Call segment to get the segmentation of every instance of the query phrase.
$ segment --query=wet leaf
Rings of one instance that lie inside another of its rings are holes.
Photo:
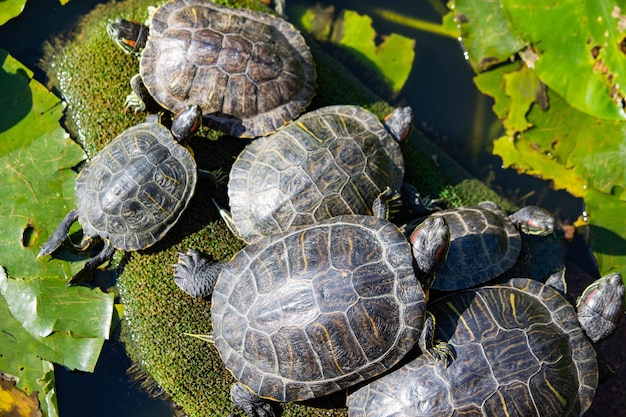
[[[6,267],[11,274],[25,277],[44,276],[73,276],[80,268],[80,263],[70,263],[56,259],[42,262],[36,259],[40,245],[45,241],[68,211],[76,204],[73,186],[77,174],[70,169],[86,158],[79,145],[72,141],[58,122],[63,114],[63,106],[58,98],[32,78],[32,72],[10,56],[4,50],[0,50],[0,60],[3,64],[0,74],[0,106],[17,110],[0,114],[0,175],[3,179],[0,188],[3,197],[0,201],[0,264]]]
[[[415,56],[414,48],[416,44],[414,40],[395,33],[389,35],[381,36],[382,42],[377,43],[377,34],[372,25],[372,18],[346,9],[334,20],[334,7],[330,6],[325,8],[318,5],[310,8],[298,8],[294,9],[295,19],[303,29],[313,34],[316,39],[333,43],[342,47],[361,63],[376,72],[388,85],[392,93],[396,93],[401,90],[409,76]]]
[[[457,26],[457,35],[461,38],[467,52],[470,63],[476,72],[481,72],[497,64],[505,61],[525,47],[526,43],[517,34],[513,32],[504,11],[500,0],[452,0],[449,4],[451,12],[443,18],[446,27],[451,28],[453,21]]]
[[[53,364],[38,355],[54,356],[49,348],[24,330],[20,323],[11,315],[4,297],[0,297],[0,346],[2,346],[2,355],[0,355],[0,369],[18,379],[16,386],[30,396],[36,390],[41,408],[48,417],[58,416],[58,412],[54,382],[54,371]]]
[[[353,50],[356,54],[356,58],[365,64],[373,63],[389,81],[392,91],[397,92],[401,90],[409,75],[415,55],[414,50],[415,40],[393,33],[384,37],[382,42],[377,45],[375,41],[377,35],[372,25],[372,18],[366,15],[361,15],[354,11],[346,10],[335,22],[331,41],[346,48]]]
[[[20,322],[27,332],[36,337],[46,337],[54,333],[69,334],[74,338],[108,338],[110,333],[111,320],[113,312],[113,294],[104,293],[99,290],[81,286],[68,287],[65,280],[48,278],[43,279],[10,279],[0,280],[0,292],[8,302],[12,316]]]
[[[11,19],[19,15],[23,10],[27,0],[5,0],[0,3],[0,25],[2,25]]]
[[[532,126],[526,118],[526,115],[537,98],[543,91],[542,85],[535,73],[526,66],[522,66],[518,71],[512,72],[504,75],[505,89],[505,94],[511,98],[510,107],[507,117],[503,121],[504,127],[509,131],[523,131]]]
[[[574,107],[597,117],[615,120],[625,120],[626,90],[619,80],[626,75],[626,11],[609,1],[580,2],[573,0],[499,0],[486,2],[474,0],[455,0],[450,4],[451,12],[444,20],[449,27],[451,18],[458,26],[458,35],[462,38],[472,65],[476,72],[484,71],[519,54],[536,73],[539,79],[563,97]]]
[[[506,133],[494,142],[494,153],[502,157],[504,166],[515,167],[518,171],[552,180],[555,188],[567,190],[575,196],[584,197],[589,215],[590,243],[599,263],[602,274],[622,268],[626,265],[626,206],[626,122],[606,120],[594,117],[571,106],[550,88],[546,90],[550,105],[545,111],[535,101],[527,114],[528,128],[517,130],[510,126]],[[495,99],[494,109],[500,118],[506,120],[513,110],[515,104],[514,91],[522,89],[526,81],[514,75],[519,73],[519,65],[514,63],[478,75],[475,79],[478,88]]]
[[[25,417],[41,417],[42,415],[37,397],[37,393],[33,392],[29,395],[15,386],[15,381],[10,380],[0,377],[0,415],[4,416]]]
[[[624,97],[626,90],[620,80],[626,76],[626,28],[620,7],[612,1],[598,0],[591,2],[581,2],[573,0],[502,0],[502,4],[514,29],[524,41],[533,45],[539,56],[535,63],[535,69],[538,77],[574,107],[597,117],[611,119],[626,119],[624,108]]]

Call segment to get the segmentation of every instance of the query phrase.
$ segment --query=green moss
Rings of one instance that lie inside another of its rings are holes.
[[[191,416],[226,414],[232,407],[229,398],[229,389],[234,380],[224,368],[213,346],[184,333],[206,333],[210,331],[209,302],[185,296],[173,283],[171,265],[176,262],[177,254],[189,248],[199,249],[218,260],[228,259],[243,246],[225,226],[211,202],[212,197],[226,206],[228,200],[224,188],[216,190],[208,183],[200,182],[190,206],[181,219],[164,240],[148,250],[129,254],[124,260],[118,282],[119,293],[124,305],[124,331],[128,353],[142,370],[148,373],[163,390]],[[118,49],[106,34],[106,22],[119,16],[144,21],[150,0],[134,0],[100,6],[84,18],[76,32],[50,44],[47,55],[47,72],[68,103],[68,125],[74,136],[92,155],[126,128],[143,120],[146,115],[123,112],[123,99],[130,91],[128,81],[138,68],[137,60]],[[405,149],[407,165],[407,179],[426,195],[471,201],[470,197],[478,195],[473,185],[469,192],[458,191],[455,185],[470,177],[439,149],[414,131]],[[331,104],[359,104],[382,116],[390,112],[391,107],[368,90],[349,72],[310,41],[318,72],[318,88],[310,109]],[[199,167],[210,170],[221,168],[225,173],[246,142],[222,137],[214,132],[206,132],[213,141],[198,136],[191,141]],[[283,416],[321,416],[346,415],[345,409],[322,409],[287,403],[283,408]],[[260,2],[247,1],[235,3],[258,9],[264,9]]]

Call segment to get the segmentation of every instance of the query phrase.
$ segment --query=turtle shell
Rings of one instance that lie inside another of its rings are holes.
[[[484,283],[500,275],[513,266],[517,260],[521,250],[522,242],[519,232],[503,211],[476,207],[462,207],[455,209],[450,209],[434,213],[433,216],[443,216],[449,225],[451,238],[449,253],[442,267],[438,270],[432,288],[445,291],[449,291],[467,288]]]
[[[176,222],[186,207],[194,192],[197,179],[196,165],[192,155],[187,149],[176,142],[168,129],[157,123],[146,122],[129,128],[102,149],[80,173],[75,184],[79,221],[86,235],[108,238],[115,249],[131,251],[147,248],[160,240]]]
[[[487,416],[580,416],[590,407],[598,381],[598,369],[594,350],[578,323],[573,307],[552,288],[530,279],[515,278],[502,285],[487,286],[455,293],[429,304],[429,311],[433,313],[437,324],[435,338],[450,343],[455,351],[455,358],[447,368],[427,355],[422,355],[391,373],[352,393],[347,400],[351,417],[374,415],[381,417],[424,416],[434,417],[458,415]]]
[[[401,149],[374,114],[357,106],[339,105],[321,108],[303,115],[273,135],[255,140],[246,146],[231,168],[228,187],[229,203],[236,233],[248,242],[298,226],[311,224],[329,217],[346,214],[371,214],[373,201],[388,187],[398,190],[404,177],[404,163]]]
[[[159,104],[175,113],[190,103],[200,105],[207,125],[238,137],[255,137],[269,134],[300,114],[312,99],[315,85],[315,71],[310,51],[301,34],[289,23],[282,19],[261,12],[228,8],[205,0],[178,0],[165,3],[154,12],[151,21],[149,38],[140,60],[140,75],[147,89]]]
[[[241,383],[258,395],[278,401],[295,401],[321,396],[344,388],[384,372],[400,360],[417,343],[424,319],[424,294],[413,270],[411,250],[407,241],[396,227],[388,221],[369,216],[339,216],[311,226],[264,238],[246,247],[232,259],[221,273],[213,293],[211,314],[215,344],[225,365]]]

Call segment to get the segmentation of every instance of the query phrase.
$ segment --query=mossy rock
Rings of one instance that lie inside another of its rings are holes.
[[[164,240],[148,250],[132,253],[125,257],[119,267],[118,291],[124,306],[123,325],[127,350],[132,359],[191,417],[224,414],[233,409],[229,397],[229,389],[234,380],[224,368],[213,346],[187,334],[205,334],[211,331],[209,316],[209,301],[193,299],[183,293],[174,285],[171,265],[176,262],[177,254],[189,248],[199,249],[217,260],[227,260],[243,246],[224,225],[212,203],[212,197],[226,206],[228,201],[224,187],[215,191],[210,184],[201,181],[189,206],[181,219]],[[51,43],[47,53],[48,75],[68,103],[67,125],[73,135],[92,156],[123,130],[143,120],[146,114],[135,114],[123,111],[123,100],[130,90],[128,79],[139,70],[137,60],[125,54],[107,37],[106,24],[111,19],[122,17],[143,21],[153,0],[134,0],[99,6],[82,20],[75,32]],[[499,198],[482,184],[472,179],[444,153],[414,130],[405,150],[407,165],[407,179],[425,195],[443,196],[457,204],[473,203],[486,198]],[[391,107],[367,89],[349,72],[310,41],[316,62],[318,77],[316,95],[309,109],[332,104],[360,104],[382,117],[390,111]],[[191,142],[199,167],[210,170],[220,168],[226,173],[245,142],[206,130],[206,137],[195,137]],[[346,415],[346,409],[324,409],[295,404],[284,404],[283,416],[323,416]],[[262,3],[240,1],[226,4],[264,10]]]

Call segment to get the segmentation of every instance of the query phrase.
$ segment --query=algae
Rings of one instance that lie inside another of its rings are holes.
[[[234,410],[229,398],[229,389],[234,379],[224,368],[214,347],[185,333],[205,334],[210,331],[209,301],[191,298],[177,289],[172,278],[172,265],[176,262],[177,254],[191,248],[198,249],[217,260],[227,260],[243,245],[228,230],[211,202],[212,197],[225,206],[228,202],[225,187],[214,189],[212,185],[201,181],[189,206],[178,223],[163,240],[150,249],[129,254],[121,259],[117,289],[124,306],[123,330],[127,351],[138,367],[149,375],[168,397],[181,406],[186,414],[193,417],[228,413]],[[118,49],[106,34],[106,23],[117,16],[144,21],[150,0],[136,0],[100,5],[82,20],[75,31],[51,42],[47,49],[46,68],[48,75],[68,105],[67,125],[75,139],[82,144],[91,156],[126,128],[143,120],[145,114],[133,114],[123,110],[124,97],[130,90],[128,81],[138,68],[138,61]],[[407,179],[425,195],[436,197],[443,196],[456,205],[477,202],[492,192],[479,182],[476,190],[470,176],[437,147],[414,130],[405,148]],[[381,118],[393,108],[366,88],[350,73],[309,39],[316,62],[318,77],[316,95],[309,109],[331,104],[353,104],[365,106]],[[190,144],[200,168],[210,170],[220,168],[226,172],[246,142],[206,131],[209,137],[194,137]],[[316,408],[298,404],[284,404],[282,416],[339,416],[347,414],[345,409]],[[260,2],[246,1],[235,4],[262,10],[267,10]],[[461,191],[466,181],[472,184],[471,191]]]

